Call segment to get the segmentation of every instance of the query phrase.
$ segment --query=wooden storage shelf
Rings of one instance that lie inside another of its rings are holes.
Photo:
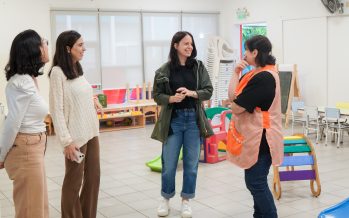
[[[138,114],[140,115],[133,115],[115,116],[107,118],[101,118],[99,119],[100,123],[100,132],[112,131],[117,130],[131,129],[136,128],[140,128],[144,127],[144,115],[142,114]],[[130,124],[126,123],[129,122],[124,120],[126,119],[130,119],[131,123]],[[111,124],[107,125],[107,122],[111,122]]]
[[[107,108],[103,108],[103,113],[104,111],[105,116],[101,117],[99,113],[100,131],[101,132],[119,130],[138,128],[141,128],[145,126],[145,119],[149,116],[148,112],[154,112],[156,116],[150,115],[157,118],[156,102],[148,100],[150,101],[145,101],[135,102],[129,101],[131,102],[120,104],[110,104]],[[127,123],[126,119],[130,119],[131,123]],[[147,113],[147,115],[144,114]]]

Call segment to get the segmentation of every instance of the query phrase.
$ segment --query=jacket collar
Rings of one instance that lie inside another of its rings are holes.
[[[168,62],[164,63],[160,68],[160,70],[158,80],[164,80],[165,78],[169,79],[170,75],[170,63]],[[198,77],[197,73],[198,71],[199,62],[197,59],[194,65],[193,70],[195,72],[195,76]]]

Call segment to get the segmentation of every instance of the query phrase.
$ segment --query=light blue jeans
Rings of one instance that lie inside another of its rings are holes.
[[[161,195],[167,199],[172,198],[175,194],[175,182],[176,170],[180,151],[183,144],[183,182],[181,194],[181,198],[190,199],[195,197],[196,182],[200,151],[200,136],[195,109],[178,109],[176,112],[176,116],[172,118],[171,123],[173,134],[168,137],[167,141],[163,144],[162,153],[162,182]]]

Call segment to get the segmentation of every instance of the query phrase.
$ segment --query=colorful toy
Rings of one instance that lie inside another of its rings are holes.
[[[128,117],[126,118],[124,118],[123,121],[123,125],[128,126],[130,126],[132,123],[132,119]]]
[[[114,121],[112,120],[107,120],[106,122],[106,126],[111,127],[114,125]]]
[[[226,125],[226,118],[230,119],[231,117],[231,110],[228,110],[228,108],[216,107],[214,108],[209,108],[205,110],[206,115],[209,120],[209,121],[214,132],[214,135],[210,137],[205,139],[204,146],[204,162],[209,163],[216,163],[220,161],[222,161],[226,159],[226,155],[221,155],[220,156],[219,151],[225,151],[226,145],[227,132]],[[212,120],[216,114],[220,115],[220,120],[218,124],[213,124]]]
[[[226,151],[226,144],[222,141],[221,140],[218,144],[218,150],[221,151]]]
[[[146,161],[146,166],[147,166],[153,171],[157,172],[161,172],[162,171],[162,167],[161,156],[162,155],[158,156],[151,160],[147,162]],[[182,160],[183,159],[182,148],[179,155],[179,160]]]
[[[318,170],[317,162],[315,153],[314,148],[311,141],[307,137],[303,135],[297,135],[291,136],[284,137],[284,159],[282,165],[278,167],[273,167],[274,174],[273,189],[273,193],[276,199],[280,199],[282,190],[281,189],[281,181],[310,180],[310,186],[312,194],[316,197],[320,195],[321,191],[321,186],[319,177]],[[294,168],[300,166],[309,166],[312,168],[309,170],[297,170]],[[286,167],[286,171],[278,171],[282,167]],[[316,182],[317,190],[314,189],[314,182]]]
[[[102,106],[104,108],[108,107],[107,106],[107,95],[103,94],[98,94],[98,98],[99,102]]]
[[[347,198],[347,199],[331,207],[324,210],[319,214],[318,218],[347,218],[349,213],[349,198]]]

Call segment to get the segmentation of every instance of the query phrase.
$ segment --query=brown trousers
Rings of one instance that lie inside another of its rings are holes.
[[[13,180],[13,197],[15,208],[15,218],[49,218],[49,212],[47,188],[46,177],[44,163],[44,155],[46,140],[46,134],[44,133],[32,134],[18,133],[13,146],[9,152],[5,160],[5,168],[10,179]]]
[[[64,181],[63,181],[61,205],[62,218],[96,218],[98,197],[100,180],[100,159],[99,142],[98,137],[94,137],[85,145],[80,148],[80,151],[85,154],[85,158],[80,164],[65,158],[65,164],[66,168]],[[79,197],[80,188],[82,190]]]

